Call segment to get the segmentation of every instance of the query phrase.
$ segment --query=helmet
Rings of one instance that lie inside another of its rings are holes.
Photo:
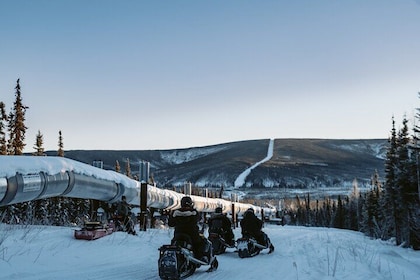
[[[193,202],[191,198],[192,197],[186,196],[182,198],[181,201],[181,207],[191,207],[193,206]]]
[[[218,207],[215,209],[215,213],[222,213],[223,209],[222,211],[222,207]]]
[[[244,216],[244,217],[253,214],[251,215],[256,215],[254,213],[254,209],[252,208],[247,208],[249,209],[245,211]]]

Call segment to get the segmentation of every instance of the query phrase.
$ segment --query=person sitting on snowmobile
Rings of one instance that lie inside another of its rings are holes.
[[[117,213],[119,221],[123,224],[123,229],[129,233],[130,234],[137,235],[137,234],[134,228],[134,223],[131,218],[131,208],[127,202],[126,200],[126,196],[122,196],[121,201],[118,205],[117,209]]]
[[[262,230],[262,226],[263,224],[261,220],[255,216],[253,208],[250,208],[244,213],[243,218],[240,223],[242,236],[247,236],[255,238],[258,243],[270,249],[269,252],[270,253],[274,251],[274,246],[272,245],[270,240],[266,233],[265,234]]]
[[[210,233],[216,233],[221,235],[230,246],[234,246],[235,244],[234,235],[232,229],[232,224],[230,220],[226,215],[222,213],[222,208],[218,206],[215,210],[215,213],[212,214],[208,221],[209,234]]]
[[[205,262],[209,262],[209,256],[204,256],[204,249],[206,242],[205,237],[200,234],[198,224],[200,218],[199,214],[197,210],[193,208],[193,202],[190,196],[186,196],[181,199],[181,208],[174,211],[169,215],[168,220],[168,224],[170,227],[174,227],[174,236],[173,240],[175,240],[180,236],[184,235],[188,235],[191,239],[192,244],[193,248],[194,257],[201,260]]]

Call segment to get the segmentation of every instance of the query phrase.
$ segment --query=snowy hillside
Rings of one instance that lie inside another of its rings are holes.
[[[335,229],[266,225],[265,229],[275,246],[274,254],[267,255],[265,251],[253,258],[241,259],[232,250],[218,257],[219,267],[216,272],[206,273],[204,266],[188,279],[217,279],[246,280],[259,279],[310,280],[329,279],[374,280],[378,279],[407,280],[417,279],[420,274],[420,252],[397,247],[389,243],[370,239],[357,232]],[[112,280],[117,279],[132,280],[159,279],[157,264],[159,246],[169,243],[173,233],[171,229],[150,229],[135,236],[121,232],[93,241],[76,240],[73,236],[74,228],[37,226],[11,226],[0,223],[0,279],[43,280],[72,279],[87,280]],[[240,229],[235,229],[235,236],[239,236]]]
[[[150,171],[158,186],[181,186],[186,182],[190,182],[199,187],[232,188],[236,186],[244,186],[254,188],[262,187],[275,190],[283,189],[294,190],[321,188],[335,188],[350,185],[356,178],[360,187],[369,182],[375,171],[379,173],[380,177],[384,178],[384,157],[388,144],[386,139],[354,140],[310,139],[262,139],[227,143],[211,146],[170,150],[130,151],[66,151],[65,156],[91,165],[94,160],[103,160],[104,168],[114,170],[116,161],[119,161],[123,174],[129,159],[132,175],[138,174],[140,161],[149,161],[151,167]],[[56,152],[48,152],[49,155],[56,155]],[[347,190],[340,192],[345,195]],[[269,150],[271,154],[267,158]]]

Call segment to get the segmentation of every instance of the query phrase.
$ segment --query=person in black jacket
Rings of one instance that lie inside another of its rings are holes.
[[[263,224],[261,220],[255,216],[254,211],[252,208],[250,208],[244,213],[243,218],[240,223],[241,227],[241,232],[243,236],[249,236],[255,238],[258,243],[270,249],[269,253],[273,252],[274,250],[274,246],[272,245],[270,240],[267,235],[262,230],[262,226]]]
[[[193,208],[193,203],[191,197],[186,196],[181,199],[181,208],[174,211],[169,216],[168,220],[168,224],[170,227],[174,227],[174,236],[173,240],[175,240],[181,235],[188,235],[191,239],[195,258],[200,259],[206,262],[208,261],[208,258],[204,259],[203,255],[205,240],[200,234],[198,224],[200,218],[199,214],[197,210]]]
[[[208,221],[209,234],[210,233],[216,233],[221,235],[230,246],[234,246],[235,244],[234,235],[232,229],[232,224],[230,220],[226,215],[222,213],[222,209],[221,207],[217,207],[214,214],[212,214]]]
[[[131,218],[131,208],[127,202],[126,200],[126,196],[122,196],[122,201],[118,204],[117,209],[117,217],[122,224],[123,226],[122,228],[130,234],[137,235],[137,234],[134,228],[134,223]]]

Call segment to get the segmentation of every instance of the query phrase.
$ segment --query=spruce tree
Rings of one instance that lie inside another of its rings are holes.
[[[126,170],[125,175],[130,178],[132,178],[131,169],[129,158],[127,158],[126,166]]]
[[[121,172],[121,168],[118,160],[116,160],[115,167],[115,171],[119,173]]]
[[[63,141],[62,133],[60,129],[59,134],[58,148],[57,155],[61,157],[64,157]]]
[[[413,141],[412,149],[413,151],[413,160],[414,158],[416,168],[415,173],[416,171],[417,189],[418,198],[420,201],[420,124],[419,126],[420,120],[420,108],[416,108],[417,113],[415,117],[417,121],[414,126]],[[420,99],[420,91],[418,95]]]
[[[396,202],[397,198],[396,196],[397,182],[397,133],[395,127],[395,121],[393,116],[392,120],[392,124],[391,135],[389,139],[389,145],[386,156],[385,165],[385,172],[386,174],[384,188],[384,193],[381,205],[382,205],[382,210],[384,213],[383,230],[385,234],[384,234],[383,238],[386,239],[396,236],[396,232],[397,206]]]
[[[412,183],[410,189],[407,190],[409,194],[408,201],[409,219],[410,239],[410,243],[414,250],[420,250],[420,160],[419,156],[420,148],[420,126],[418,125],[420,122],[420,108],[417,108],[416,119],[417,122],[415,123],[413,131],[413,142],[410,148],[411,152],[412,170]],[[418,95],[420,98],[420,91]]]
[[[36,151],[32,154],[35,156],[42,156],[46,154],[44,154],[43,141],[43,136],[40,131],[39,129],[38,132],[36,136],[36,140],[34,148],[35,150]]]
[[[410,203],[410,191],[412,182],[411,177],[412,173],[411,162],[409,151],[409,145],[411,141],[409,134],[408,121],[404,116],[403,125],[398,134],[397,143],[397,172],[396,196],[395,195],[397,208],[396,219],[396,231],[397,244],[404,244],[404,246],[410,246],[409,229],[409,215],[410,215],[408,207]]]
[[[41,199],[33,201],[28,202],[33,204],[31,206],[33,210],[32,224],[38,224],[47,225],[49,224],[48,217],[49,217],[47,209],[48,209],[48,206],[51,202],[51,198],[47,198],[45,199]],[[40,131],[39,129],[38,132],[36,136],[36,142],[34,148],[36,152],[32,154],[35,156],[44,156],[43,140],[43,136]]]
[[[333,227],[343,229],[345,224],[345,212],[341,197],[342,196],[338,195],[337,204],[337,205],[333,221]]]
[[[15,101],[12,110],[9,115],[9,122],[8,126],[9,132],[9,141],[8,146],[10,155],[19,155],[23,154],[23,150],[26,144],[24,143],[25,135],[27,128],[25,125],[25,115],[26,111],[29,107],[25,106],[22,102],[21,90],[20,83],[20,79],[18,79],[17,84],[15,88]]]
[[[362,231],[367,235],[374,238],[379,238],[381,230],[377,222],[378,218],[379,205],[378,204],[378,193],[374,186],[366,195],[366,200],[363,209],[363,213],[362,218],[363,220],[362,225],[363,223]]]
[[[5,123],[6,123],[8,119],[5,108],[5,104],[2,102],[0,102],[0,155],[7,155],[7,147],[6,134],[5,130],[6,126]]]

